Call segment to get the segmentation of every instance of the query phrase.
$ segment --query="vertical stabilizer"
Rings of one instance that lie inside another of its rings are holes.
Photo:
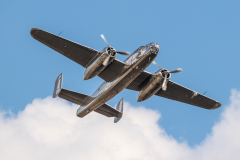
[[[114,118],[114,123],[116,123],[122,118],[123,112],[124,98],[122,98],[117,105],[116,110],[118,110],[120,113],[118,116]]]
[[[57,78],[55,82],[54,90],[53,94],[53,98],[57,97],[60,92],[62,88],[62,86],[63,74],[61,73]]]

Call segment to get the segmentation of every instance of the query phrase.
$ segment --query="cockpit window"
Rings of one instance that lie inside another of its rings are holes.
[[[133,54],[137,52],[146,46],[140,46],[138,49],[133,52]]]
[[[140,50],[146,46],[141,46],[131,54],[124,62],[126,62],[129,58]]]

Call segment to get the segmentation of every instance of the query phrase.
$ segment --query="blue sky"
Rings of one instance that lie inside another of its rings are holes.
[[[103,81],[98,77],[87,81],[83,81],[84,68],[35,40],[30,35],[31,28],[39,28],[55,34],[62,32],[61,36],[68,39],[101,51],[106,45],[99,35],[104,34],[109,44],[118,50],[124,50],[132,52],[140,46],[153,42],[160,44],[160,51],[155,61],[161,66],[170,70],[182,67],[182,73],[172,75],[171,80],[200,93],[207,91],[206,95],[219,101],[223,107],[211,111],[162,98],[154,96],[143,102],[137,103],[137,92],[125,90],[111,100],[109,104],[113,106],[122,98],[134,106],[141,106],[161,112],[161,118],[158,122],[159,126],[163,127],[167,133],[179,141],[187,141],[190,146],[198,144],[210,133],[213,125],[218,122],[224,107],[230,103],[229,99],[231,89],[240,89],[239,59],[240,27],[240,18],[239,1],[185,1],[129,1],[125,0],[117,1],[51,1],[44,0],[40,1],[2,1],[0,8],[0,42],[1,50],[0,63],[1,87],[0,109],[4,111],[10,110],[15,114],[25,109],[25,106],[37,98],[45,98],[52,95],[55,80],[59,74],[63,72],[63,87],[68,89],[87,94],[92,94]],[[154,73],[158,68],[151,64],[146,70]],[[117,59],[124,60],[126,56],[118,55]]]

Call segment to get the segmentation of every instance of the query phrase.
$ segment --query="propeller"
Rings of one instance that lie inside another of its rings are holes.
[[[130,55],[130,52],[124,51],[117,51],[115,52],[123,55]]]
[[[151,62],[159,68],[162,69],[155,61]]]
[[[107,41],[104,35],[102,34],[101,33],[101,37],[108,46],[110,50],[110,53],[114,52],[124,55],[130,55],[130,52],[124,51],[115,51],[115,49],[110,46]],[[110,58],[111,55],[107,55],[109,56],[103,61],[103,65],[106,66],[107,66],[108,62],[109,62]]]
[[[107,41],[103,34],[101,34],[101,37],[108,46],[109,48],[110,46]]]
[[[177,73],[182,72],[182,68],[179,68],[170,72],[168,73]]]
[[[164,80],[162,86],[162,90],[165,91],[167,90],[167,81],[168,83],[167,78],[168,74],[175,73],[183,72],[182,71],[182,69],[180,68],[173,70],[169,72],[170,71],[166,70],[163,71],[164,75]],[[151,62],[159,68],[162,69],[164,68],[161,68],[155,61]]]

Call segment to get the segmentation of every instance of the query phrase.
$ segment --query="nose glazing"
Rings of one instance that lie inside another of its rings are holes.
[[[153,49],[155,54],[157,54],[159,52],[159,48],[160,48],[158,44],[154,43],[155,44],[152,44]]]

